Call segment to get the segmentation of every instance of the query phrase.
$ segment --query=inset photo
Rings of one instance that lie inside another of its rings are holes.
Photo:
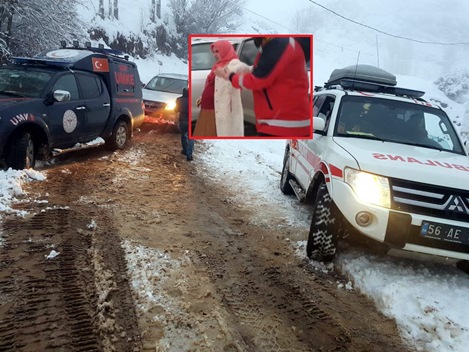
[[[261,35],[189,35],[189,94],[190,98],[189,115],[190,138],[197,139],[279,138],[288,139],[296,138],[307,139],[312,138],[312,80],[311,63],[313,51],[313,35],[259,34]]]

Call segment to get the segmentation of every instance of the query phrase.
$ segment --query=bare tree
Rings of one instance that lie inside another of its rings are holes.
[[[184,35],[191,33],[225,33],[236,29],[242,22],[243,11],[242,9],[245,4],[246,0],[170,0],[169,7],[171,8],[178,32]]]
[[[300,9],[296,11],[290,22],[290,25],[293,32],[298,33],[314,33],[316,29],[321,27],[323,23],[323,20],[312,7],[307,7],[309,8]]]
[[[189,0],[170,0],[169,5],[170,9],[171,9],[177,32],[181,34],[188,34],[186,27],[188,27],[189,21],[190,21],[189,8],[190,3]]]
[[[3,62],[9,54],[31,56],[46,48],[57,45],[60,39],[70,40],[79,38],[84,34],[82,28],[84,27],[77,18],[76,9],[79,0],[11,0],[0,2],[0,13],[4,10],[1,20],[1,38],[4,43],[0,53],[2,55],[0,59]],[[2,42],[0,39],[0,49],[2,46]]]

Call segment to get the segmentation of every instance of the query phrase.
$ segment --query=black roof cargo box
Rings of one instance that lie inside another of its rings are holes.
[[[364,82],[374,83],[391,86],[395,86],[397,84],[396,77],[392,74],[384,70],[374,66],[370,65],[362,64],[353,65],[340,69],[336,69],[332,72],[328,82],[326,82],[325,86],[328,87],[332,85],[339,84],[341,80],[346,79],[351,79]]]

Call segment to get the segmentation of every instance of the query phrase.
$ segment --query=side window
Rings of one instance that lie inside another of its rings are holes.
[[[91,99],[96,98],[100,96],[102,92],[102,84],[101,80],[97,77],[90,76],[86,75],[77,75],[78,82],[80,86],[82,94],[83,99]]]
[[[239,56],[240,60],[250,66],[254,64],[254,61],[256,56],[259,52],[257,48],[255,47],[253,38],[249,40],[245,41],[243,45]]]
[[[318,116],[323,118],[327,120],[330,118],[332,110],[334,105],[335,99],[335,97],[331,96],[326,96],[326,97],[318,112]]]
[[[77,100],[79,99],[79,95],[78,88],[76,81],[75,76],[71,74],[66,74],[68,75],[61,76],[54,85],[52,91],[60,90],[64,90],[70,92],[71,96],[71,100]]]
[[[313,116],[317,117],[319,114],[320,109],[326,98],[325,94],[320,96],[316,96],[314,100],[313,111]]]
[[[314,99],[313,111],[313,115],[321,118],[325,120],[325,126],[326,126],[324,131],[327,131],[330,121],[335,101],[335,97],[328,95],[322,95]]]

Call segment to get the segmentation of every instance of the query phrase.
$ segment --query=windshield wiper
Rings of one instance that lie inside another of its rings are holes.
[[[433,149],[441,151],[445,149],[444,148],[424,143],[410,142],[405,141],[400,141],[400,143],[408,145],[416,146]]]
[[[365,139],[380,141],[384,142],[389,140],[387,140],[383,139],[370,134],[362,133],[352,133],[348,134],[341,134],[336,136],[339,137],[349,137]]]
[[[27,96],[17,93],[19,92],[7,91],[0,91],[0,95],[14,96],[17,97],[25,97]]]

